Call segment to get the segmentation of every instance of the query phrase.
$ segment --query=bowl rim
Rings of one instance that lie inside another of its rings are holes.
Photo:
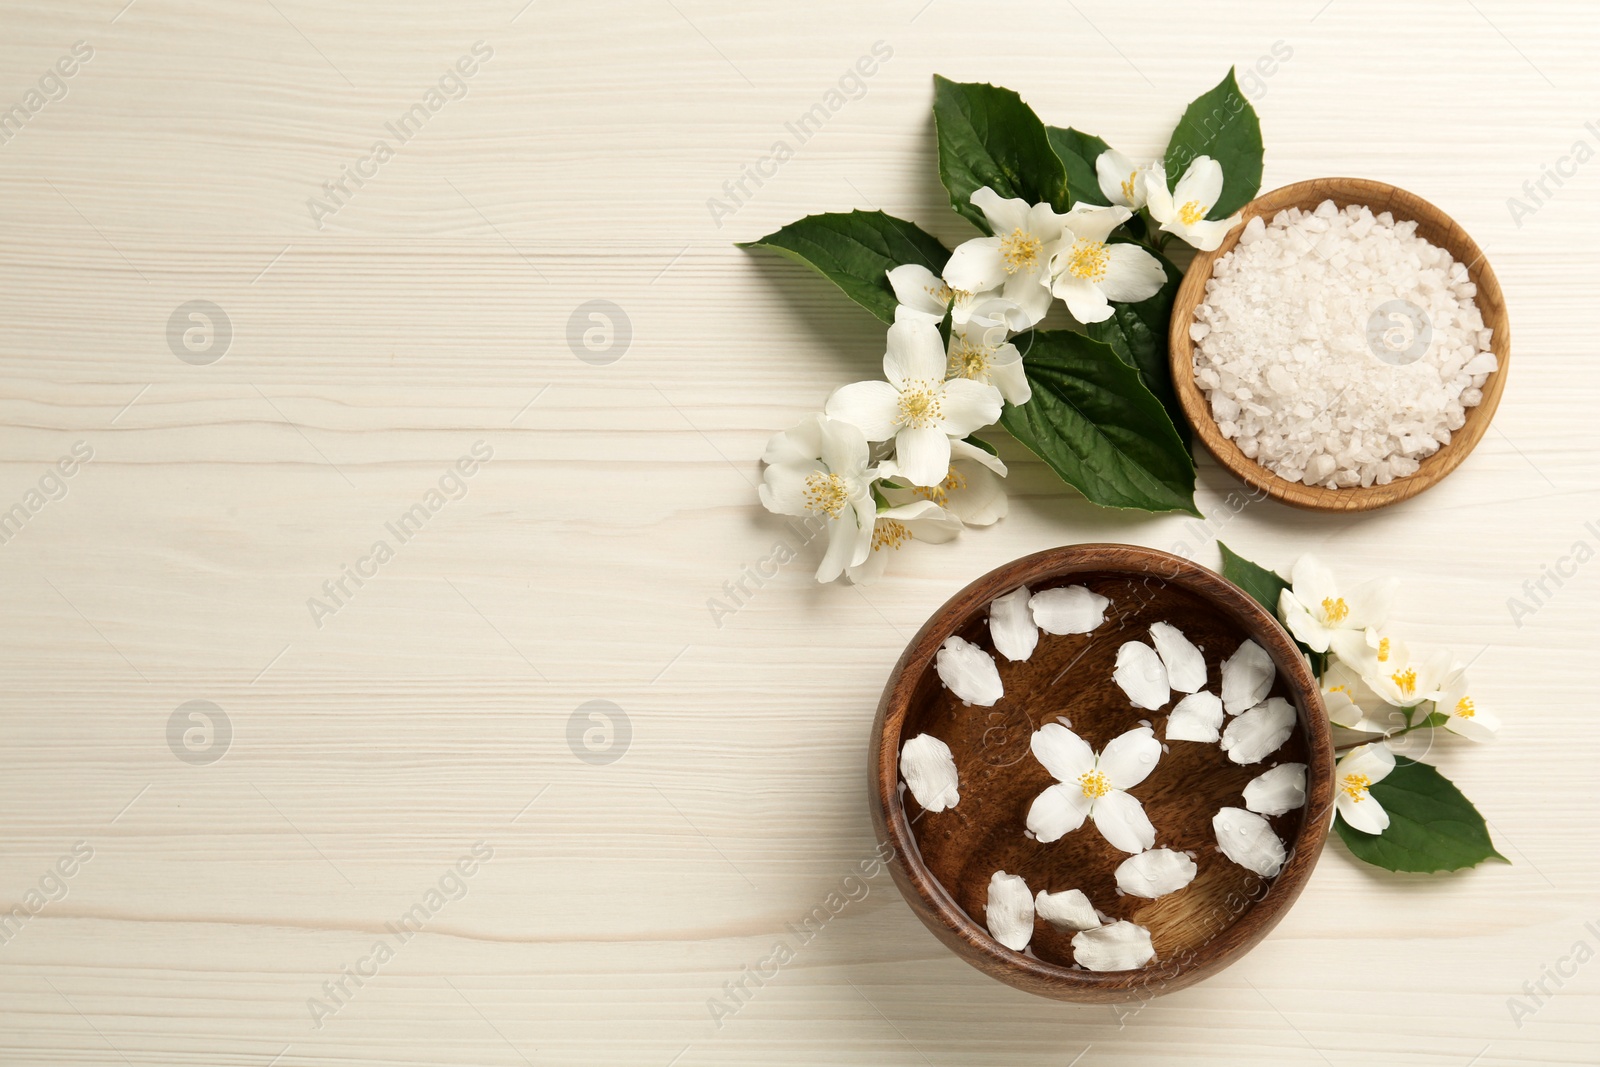
[[[1435,205],[1415,193],[1384,182],[1352,177],[1327,177],[1296,182],[1259,195],[1241,209],[1242,224],[1233,228],[1215,251],[1197,253],[1186,270],[1174,299],[1168,338],[1170,372],[1179,403],[1197,437],[1223,468],[1251,487],[1292,506],[1328,512],[1359,512],[1387,506],[1413,497],[1443,480],[1465,460],[1486,433],[1503,393],[1510,362],[1509,316],[1500,284],[1482,249],[1458,223]],[[1269,217],[1290,206],[1309,210],[1330,198],[1341,208],[1353,203],[1368,205],[1376,212],[1391,211],[1397,220],[1418,222],[1425,238],[1449,252],[1456,261],[1466,263],[1470,280],[1477,286],[1476,305],[1493,333],[1490,346],[1500,365],[1484,385],[1482,402],[1466,412],[1466,421],[1447,444],[1420,462],[1417,472],[1384,485],[1330,489],[1286,480],[1243,454],[1235,442],[1221,435],[1193,372],[1193,343],[1187,329],[1217,261],[1235,247],[1247,223],[1256,216]]]
[[[1043,550],[1001,565],[968,584],[932,614],[908,644],[891,673],[880,700],[869,748],[869,790],[877,840],[894,848],[888,862],[900,890],[919,918],[963,959],[1001,981],[1044,997],[1090,1003],[1112,1003],[1158,995],[1188,986],[1228,966],[1266,936],[1298,898],[1316,864],[1332,823],[1334,770],[1331,734],[1320,690],[1307,661],[1273,615],[1250,596],[1217,573],[1186,558],[1139,545],[1088,543]],[[906,717],[919,680],[931,668],[940,645],[995,598],[1021,585],[1093,573],[1156,578],[1176,585],[1221,608],[1269,653],[1276,667],[1287,677],[1298,720],[1307,740],[1307,795],[1299,831],[1288,845],[1289,857],[1266,893],[1171,971],[1161,960],[1160,989],[1150,990],[1150,968],[1119,972],[1094,972],[1051,963],[1005,948],[964,911],[923,862],[899,789],[898,759]]]

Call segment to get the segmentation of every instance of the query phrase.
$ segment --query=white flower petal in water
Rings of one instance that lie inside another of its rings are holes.
[[[1029,743],[1034,755],[1059,782],[1045,789],[1031,804],[1025,825],[1041,843],[1053,842],[1091,818],[1107,843],[1132,854],[1148,848],[1154,843],[1155,832],[1138,800],[1124,790],[1141,783],[1159,759],[1161,748],[1149,727],[1135,728],[1112,740],[1098,757],[1085,741],[1060,723],[1050,723],[1035,732]]]
[[[1286,763],[1273,768],[1258,776],[1245,786],[1243,793],[1246,808],[1251,811],[1270,816],[1279,815],[1304,805],[1306,797],[1306,765],[1301,763]]]
[[[1090,802],[1076,783],[1058,783],[1043,790],[1030,806],[1025,823],[1027,830],[1032,833],[1037,841],[1047,844],[1058,840],[1081,826],[1089,814]]]
[[[1167,623],[1154,623],[1150,629],[1153,644],[1166,669],[1168,681],[1171,688],[1186,693],[1194,693],[1205,685],[1207,678],[1206,666],[1203,654],[1181,631]]]
[[[958,636],[952,636],[946,640],[936,655],[936,670],[942,682],[960,699],[969,704],[992,706],[1003,696],[1003,685],[992,657],[976,645]]]
[[[1031,939],[1034,927],[1034,900],[1023,878],[999,870],[990,878],[985,909],[985,921],[990,934],[1003,945],[1015,951],[1023,951]]]
[[[956,807],[959,801],[959,783],[957,769],[950,749],[944,742],[927,734],[921,734],[905,742],[900,757],[900,772],[913,796],[921,807],[930,812],[939,812]]]
[[[1130,641],[1119,647],[1113,677],[1116,683],[1136,707],[1151,710],[1158,709],[1167,703],[1171,695],[1166,668],[1155,650],[1141,642]]]
[[[1234,715],[1253,707],[1266,697],[1271,688],[1276,675],[1275,668],[1267,652],[1252,640],[1246,640],[1221,666],[1221,696],[1227,714]]]
[[[1059,928],[1081,931],[1098,927],[1102,924],[1091,902],[1081,890],[1072,889],[1056,893],[1041,891],[1036,895],[1035,910],[1037,916]]]
[[[1139,801],[1130,794],[1120,790],[1114,790],[1095,800],[1091,815],[1098,830],[1108,843],[1124,852],[1135,853],[1151,848],[1155,840],[1155,831]]]
[[[1155,899],[1187,886],[1197,875],[1197,866],[1192,858],[1181,852],[1166,848],[1161,848],[1139,853],[1123,861],[1116,870],[1115,875],[1118,887],[1126,894],[1149,899]]]
[[[1128,921],[1120,921],[1080,932],[1072,940],[1075,962],[1086,969],[1096,971],[1119,971],[1140,968],[1153,959],[1155,954],[1149,930]]]
[[[1335,803],[1337,812],[1352,827],[1365,833],[1380,834],[1389,826],[1390,817],[1378,800],[1370,795],[1370,786],[1386,777],[1395,767],[1395,756],[1385,743],[1376,742],[1355,748],[1340,759],[1335,769]]]
[[[1164,737],[1168,741],[1177,740],[1212,743],[1219,742],[1224,715],[1222,701],[1214,694],[1203,690],[1183,697],[1168,716]]]
[[[991,636],[996,650],[1012,661],[1024,661],[1030,658],[1037,646],[1039,635],[1029,604],[1031,592],[1024,586],[994,600],[990,605],[989,619]]]
[[[1050,589],[1034,593],[1030,600],[1030,605],[1035,621],[1045,632],[1056,635],[1089,633],[1103,623],[1106,609],[1110,603],[1108,599],[1081,586],[1070,586]]]
[[[1114,790],[1129,790],[1144,781],[1154,769],[1162,754],[1161,743],[1156,740],[1150,727],[1141,726],[1128,731],[1112,739],[1101,752],[1096,763],[1097,769],[1104,775]]]
[[[1285,847],[1264,816],[1238,807],[1223,807],[1214,818],[1213,826],[1219,848],[1230,860],[1264,877],[1273,877],[1279,872],[1286,858]]]
[[[1030,748],[1036,759],[1060,782],[1075,782],[1084,774],[1094,769],[1095,755],[1090,745],[1067,727],[1058,722],[1050,722],[1034,732],[1030,739]]]
[[[1221,746],[1234,763],[1245,765],[1258,762],[1282,746],[1291,734],[1296,721],[1295,709],[1285,699],[1273,697],[1230,721],[1222,737]]]

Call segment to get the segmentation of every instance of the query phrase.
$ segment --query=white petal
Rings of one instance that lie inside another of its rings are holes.
[[[1152,218],[1158,223],[1167,223],[1176,215],[1176,207],[1168,187],[1163,161],[1157,159],[1144,176],[1146,207]]]
[[[1271,816],[1279,815],[1304,805],[1306,797],[1306,765],[1301,763],[1285,763],[1271,769],[1258,776],[1245,786],[1243,793],[1246,808],[1251,811]]]
[[[1110,600],[1081,586],[1070,586],[1050,589],[1035,593],[1030,600],[1030,607],[1036,622],[1047,633],[1058,635],[1089,633],[1102,624]]]
[[[922,314],[935,316],[935,321],[942,317],[950,298],[949,289],[941,278],[926,267],[919,264],[905,264],[885,272],[900,305]]]
[[[1000,250],[1000,239],[995,237],[969,239],[957,247],[944,267],[943,276],[952,289],[975,294],[1000,287],[1008,277],[1003,256]]]
[[[1220,163],[1208,156],[1200,156],[1193,161],[1173,189],[1173,198],[1179,206],[1192,201],[1205,206],[1208,212],[1220,196],[1223,188],[1224,177]]]
[[[1139,302],[1155,296],[1166,282],[1166,273],[1159,260],[1142,248],[1132,244],[1114,243],[1107,247],[1107,269],[1104,277],[1099,283],[1100,290],[1108,300],[1120,302]]]
[[[1115,874],[1118,887],[1126,894],[1153,900],[1187,886],[1197,875],[1197,864],[1184,853],[1165,848],[1139,853],[1122,862],[1117,868]]]
[[[1103,243],[1115,228],[1132,217],[1132,212],[1124,206],[1102,206],[1085,204],[1080,202],[1060,219],[1077,239]]]
[[[1202,251],[1214,251],[1219,247],[1229,232],[1242,222],[1242,214],[1236,214],[1220,220],[1203,220],[1183,228],[1182,238],[1191,246]]]
[[[858,427],[869,441],[885,441],[893,436],[898,428],[899,392],[886,381],[864,381],[840,387],[830,396],[825,406],[826,414],[832,418],[841,419]]]
[[[1130,730],[1112,739],[1100,753],[1096,766],[1106,777],[1114,789],[1126,790],[1137,786],[1153,771],[1162,754],[1161,743],[1156,739],[1150,727],[1141,726]]]
[[[985,910],[985,921],[991,935],[1002,944],[1015,951],[1024,950],[1031,939],[1034,926],[1034,904],[1032,895],[1022,877],[997,870],[992,876],[988,888]]]
[[[1009,343],[1000,347],[991,359],[988,374],[989,382],[997,388],[1006,402],[1015,406],[1026,404],[1031,398],[1031,386],[1027,379],[1021,356],[1015,346]]]
[[[1016,228],[1027,228],[1030,206],[1027,201],[1020,198],[1003,198],[991,187],[985,186],[973,191],[968,201],[979,208],[995,234],[1007,234]]]
[[[979,647],[956,635],[946,640],[936,656],[936,669],[941,680],[958,698],[967,703],[992,707],[1003,695],[1003,686],[993,659]]]
[[[960,438],[999,421],[1003,397],[995,386],[969,379],[958,378],[945,382],[941,402],[943,421],[941,432]]]
[[[885,378],[898,390],[904,388],[907,382],[933,383],[944,379],[947,366],[946,346],[936,324],[918,318],[898,319],[888,328],[884,360]]]
[[[1120,971],[1140,968],[1153,959],[1155,954],[1149,930],[1128,921],[1119,922],[1080,932],[1072,938],[1075,963],[1088,970],[1097,971]]]
[[[1094,801],[1090,817],[1105,840],[1114,847],[1129,853],[1137,853],[1149,848],[1155,843],[1155,831],[1139,801],[1127,792],[1115,789]]]
[[[904,743],[900,757],[900,770],[909,790],[922,808],[935,813],[956,807],[959,801],[959,786],[957,769],[950,750],[944,742],[927,734],[920,734]]]
[[[1155,650],[1141,642],[1131,641],[1123,644],[1118,650],[1113,677],[1116,683],[1136,707],[1152,710],[1165,706],[1171,695],[1166,670]]]
[[[1360,746],[1352,750],[1339,760],[1335,770],[1336,790],[1345,777],[1353,775],[1366,778],[1369,784],[1381,781],[1393,771],[1396,763],[1394,754],[1387,744],[1380,741]]]
[[[1235,715],[1256,705],[1270,692],[1277,673],[1270,657],[1263,648],[1252,640],[1246,640],[1221,666],[1221,695],[1227,714]]]
[[[1079,828],[1088,815],[1089,804],[1078,784],[1059,783],[1043,790],[1031,805],[1024,824],[1040,843],[1050,843]]]
[[[1024,586],[994,600],[990,605],[989,617],[991,637],[997,651],[1012,661],[1025,661],[1030,658],[1036,647],[1039,639],[1038,629],[1028,608],[1030,591]]]
[[[1150,629],[1152,640],[1166,670],[1169,684],[1173,689],[1191,694],[1201,689],[1206,684],[1207,672],[1203,654],[1181,631],[1167,623],[1161,622],[1152,625]]]
[[[1224,715],[1221,700],[1215,695],[1205,690],[1184,697],[1177,703],[1168,717],[1164,737],[1168,742],[1176,740],[1213,743],[1219,741]]]
[[[1351,794],[1338,790],[1335,797],[1337,813],[1352,827],[1362,832],[1376,835],[1381,834],[1387,829],[1390,823],[1389,815],[1376,798],[1364,793]]]
[[[1037,916],[1057,927],[1077,931],[1096,928],[1102,925],[1092,904],[1082,890],[1072,889],[1056,893],[1038,891],[1035,900],[1035,911]]]
[[[1286,858],[1285,848],[1265,817],[1238,807],[1223,807],[1214,818],[1213,826],[1219,849],[1232,861],[1264,877],[1273,877],[1279,872]]]
[[[1005,476],[1008,472],[1005,463],[997,456],[962,439],[952,439],[951,444],[952,460],[971,460],[981,464],[1000,476]]]
[[[1097,180],[1101,193],[1112,204],[1128,207],[1137,207],[1138,189],[1132,199],[1124,192],[1123,182],[1137,178],[1137,167],[1128,156],[1109,148],[1097,157],[1095,163]]]
[[[1060,722],[1050,722],[1034,732],[1030,739],[1030,749],[1037,760],[1060,782],[1076,783],[1081,776],[1095,767],[1095,754],[1087,742]]]
[[[1221,741],[1221,747],[1234,763],[1245,765],[1258,762],[1282,746],[1291,734],[1296,721],[1296,711],[1285,699],[1274,697],[1229,721]]]
[[[1080,323],[1089,324],[1103,321],[1112,315],[1113,310],[1100,288],[1089,282],[1063,274],[1054,281],[1050,290],[1053,295],[1063,300],[1072,316]]]
[[[872,534],[870,527],[858,525],[857,516],[853,510],[842,513],[839,519],[829,520],[827,526],[829,541],[815,576],[817,582],[830,582],[835,580],[850,567],[861,561],[869,554]]]
[[[895,458],[898,471],[913,483],[920,486],[937,486],[948,477],[950,462],[950,440],[943,430],[935,428],[907,428],[899,429],[895,436]]]

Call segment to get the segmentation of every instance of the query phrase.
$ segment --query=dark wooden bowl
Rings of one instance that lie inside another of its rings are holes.
[[[1310,211],[1329,198],[1341,209],[1352,204],[1368,206],[1375,214],[1390,210],[1397,221],[1416,221],[1417,234],[1467,266],[1469,278],[1477,287],[1475,301],[1485,325],[1492,329],[1491,347],[1500,365],[1484,384],[1482,402],[1467,411],[1464,425],[1452,434],[1450,442],[1420,462],[1417,472],[1384,485],[1332,489],[1288,481],[1246,456],[1234,441],[1223,436],[1212,416],[1207,398],[1195,379],[1190,325],[1217,261],[1236,246],[1245,225],[1236,226],[1215,251],[1196,253],[1176,294],[1169,332],[1169,357],[1175,392],[1196,436],[1224,468],[1249,485],[1262,488],[1274,498],[1296,507],[1329,512],[1366,511],[1399,502],[1430,488],[1456,469],[1484,436],[1500,401],[1509,369],[1510,351],[1509,321],[1501,286],[1481,249],[1455,221],[1424,198],[1389,184],[1365,179],[1335,177],[1302,181],[1261,195],[1241,209],[1243,224],[1260,215],[1266,221],[1290,206]]]
[[[898,660],[879,704],[869,752],[870,805],[878,839],[894,847],[891,873],[914,913],[956,954],[986,974],[1030,993],[1067,1001],[1101,1003],[1140,1000],[1186,987],[1224,968],[1265,937],[1300,893],[1320,853],[1331,819],[1334,762],[1326,714],[1309,666],[1275,619],[1250,597],[1213,572],[1178,556],[1132,545],[1088,544],[1047,550],[1006,564],[965,587],[927,621]],[[1173,742],[1148,780],[1133,789],[1157,830],[1157,845],[1195,852],[1199,873],[1190,886],[1155,900],[1117,896],[1113,871],[1127,855],[1114,850],[1089,823],[1050,845],[1024,836],[1025,817],[1033,799],[1054,781],[1028,748],[1032,731],[1062,715],[1096,749],[1145,719],[1163,739],[1166,712],[1135,709],[1111,679],[1116,650],[1125,640],[1148,640],[1148,626],[1170,621],[1204,650],[1209,689],[1219,693],[1220,664],[1247,636],[1265,648],[1279,670],[1272,693],[1296,706],[1299,721],[1287,744],[1258,765],[1233,765],[1217,744]],[[1088,635],[1042,638],[1031,660],[1015,663],[995,655],[1007,694],[994,708],[963,706],[937,679],[934,656],[945,639],[957,634],[993,653],[987,622],[989,602],[1021,585],[1039,589],[1080,583],[1112,600],[1105,623]],[[1037,920],[1029,956],[1001,946],[981,923],[990,876],[1001,869],[1025,877],[1032,892],[1082,889],[1102,912],[1149,928],[1157,957],[1138,971],[1094,972],[1072,966],[1071,934]],[[1223,806],[1241,806],[1244,785],[1276,762],[1308,764],[1306,805],[1270,820],[1290,854],[1276,878],[1264,879],[1230,861],[1218,850],[1210,819]],[[898,757],[903,741],[925,731],[949,744],[960,775],[961,802],[945,812],[927,813],[899,788]]]

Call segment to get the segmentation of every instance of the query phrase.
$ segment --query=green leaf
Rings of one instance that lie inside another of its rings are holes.
[[[1102,138],[1069,128],[1046,127],[1047,136],[1051,147],[1065,168],[1069,202],[1104,206],[1110,203],[1100,190],[1095,160],[1110,147]]]
[[[768,247],[815,269],[884,322],[893,322],[897,301],[885,273],[902,264],[917,263],[940,275],[950,254],[940,241],[913,224],[878,211],[810,215],[755,241],[742,243],[738,247]]]
[[[1370,787],[1371,798],[1381,804],[1390,817],[1390,826],[1380,835],[1367,834],[1348,825],[1341,816],[1335,821],[1336,832],[1359,860],[1393,871],[1414,872],[1452,871],[1474,866],[1490,858],[1509,862],[1493,846],[1484,817],[1454,785],[1431,766],[1399,756],[1394,771]]]
[[[956,83],[935,74],[934,114],[939,156],[939,175],[951,198],[952,207],[986,234],[991,232],[984,216],[970,201],[971,193],[987,185],[1004,198],[1021,198],[1032,204],[1045,202],[1064,212],[1069,205],[1067,171],[1051,146],[1044,124],[1014,91],[982,83]]]
[[[1157,512],[1182,511],[1198,516],[1193,499],[1194,466],[1165,411],[1134,370],[1106,344],[1072,331],[1032,331],[1013,340],[1025,355],[1024,366],[1033,396],[1024,406],[1005,406],[1000,423],[1021,443],[1045,461],[1063,479],[1095,504]]]
[[[1223,564],[1222,575],[1260,603],[1273,617],[1277,618],[1279,595],[1289,584],[1275,572],[1260,566],[1240,556],[1219,541]]]
[[[1166,274],[1166,283],[1156,295],[1142,302],[1127,304],[1112,303],[1112,317],[1098,323],[1088,324],[1085,328],[1089,336],[1109,344],[1123,361],[1136,369],[1145,385],[1162,404],[1186,448],[1190,445],[1189,427],[1171,378],[1168,337],[1173,305],[1183,274],[1163,256],[1156,254]]]
[[[1216,220],[1230,215],[1255,197],[1260,187],[1264,149],[1258,117],[1239,87],[1231,68],[1229,73],[1216,87],[1194,100],[1185,111],[1169,141],[1164,162],[1169,188],[1173,188],[1193,161],[1200,156],[1210,156],[1221,164],[1224,180],[1222,193],[1206,217]]]
[[[968,443],[992,456],[998,456],[998,451],[992,444],[974,435],[968,435],[964,440]]]

